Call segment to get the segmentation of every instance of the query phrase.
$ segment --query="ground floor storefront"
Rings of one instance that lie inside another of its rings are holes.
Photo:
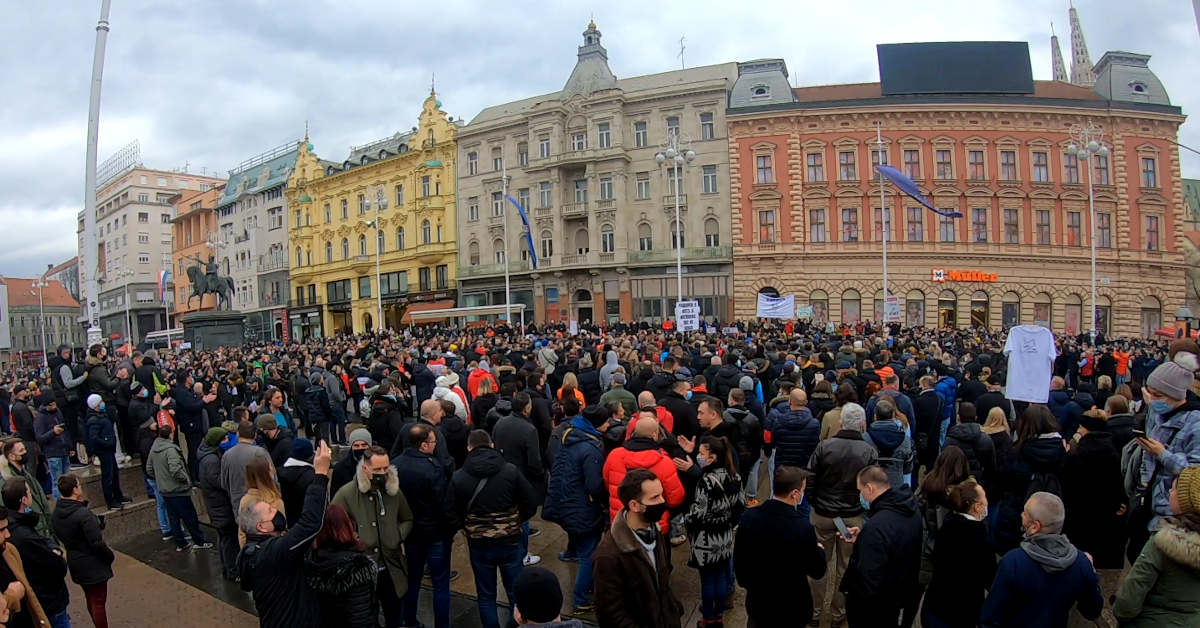
[[[644,321],[657,324],[672,316],[678,293],[678,282],[674,267],[557,270],[510,275],[509,290],[510,302],[525,304],[524,322],[540,324],[575,321],[582,324],[592,322]],[[700,303],[702,316],[709,321],[728,321],[732,312],[732,279],[729,264],[685,265],[682,272],[684,300],[695,300]],[[465,308],[505,304],[505,279],[501,276],[461,281],[459,305]]]
[[[1091,293],[1091,264],[1086,256],[1052,259],[998,255],[953,256],[923,253],[894,255],[889,258],[889,292],[898,299],[902,325],[909,326],[975,328],[998,330],[1021,324],[1043,325],[1057,333],[1074,334],[1090,331]],[[734,273],[737,318],[744,320],[755,317],[757,293],[794,295],[797,307],[811,307],[813,320],[846,323],[884,319],[881,256],[839,253],[739,257],[735,250]],[[1108,336],[1147,337],[1164,325],[1173,324],[1175,311],[1184,301],[1183,268],[1174,262],[1137,259],[1125,261],[1115,257],[1097,262],[1096,310],[1097,328]]]
[[[362,333],[379,328],[378,321],[383,320],[382,328],[397,329],[412,322],[411,313],[424,310],[454,307],[457,294],[457,290],[445,289],[384,295],[381,302],[371,297],[339,300],[289,309],[288,314],[290,338],[280,340],[296,340],[300,341],[343,333]]]

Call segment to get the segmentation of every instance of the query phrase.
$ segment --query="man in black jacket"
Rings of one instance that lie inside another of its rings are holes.
[[[981,424],[985,424],[991,408],[998,407],[1003,409],[1010,426],[1015,425],[1015,417],[1010,414],[1013,405],[1005,398],[1001,389],[1005,381],[1005,376],[1001,373],[992,373],[985,381],[988,391],[980,395],[975,401],[977,422]]]
[[[512,397],[510,413],[497,421],[492,434],[495,446],[509,463],[514,464],[533,488],[535,496],[535,503],[540,505],[544,499],[545,489],[545,467],[538,430],[532,423],[530,416],[533,401],[526,392],[518,392]],[[540,562],[539,556],[528,554],[528,543],[530,532],[530,525],[527,520],[522,526],[522,543],[526,552],[524,563],[529,566]]]
[[[957,422],[947,430],[945,446],[953,445],[959,447],[967,457],[972,476],[981,484],[985,484],[994,477],[997,462],[995,458],[995,446],[990,436],[983,433],[979,424],[975,406],[969,402],[961,402],[958,407]]]
[[[281,469],[291,454],[294,437],[290,430],[278,424],[275,417],[271,414],[261,414],[255,419],[256,427],[262,437],[264,445],[270,455],[273,464],[276,469]]]
[[[438,626],[448,626],[450,618],[450,574],[452,539],[459,526],[455,520],[454,498],[446,468],[435,456],[440,436],[430,424],[418,423],[410,427],[405,439],[409,446],[391,461],[396,468],[402,490],[414,516],[413,528],[405,543],[405,553],[408,560],[409,586],[404,598],[405,622],[407,626],[418,626],[416,617],[422,574],[427,563],[430,567],[433,592],[434,615]],[[431,399],[425,403],[438,404]]]
[[[513,597],[513,584],[522,567],[526,551],[523,541],[523,526],[536,512],[537,504],[532,486],[517,468],[495,449],[487,432],[479,429],[471,431],[468,440],[468,452],[463,468],[455,472],[452,482],[457,519],[464,523],[482,625],[486,628],[498,628],[496,597],[496,573],[498,569],[511,604]]]
[[[31,469],[41,469],[36,455],[39,450],[34,429],[34,414],[29,405],[32,393],[27,386],[18,386],[13,393],[13,401],[10,414],[14,433],[24,441],[29,457],[28,463]]]
[[[808,473],[797,467],[781,466],[776,469],[774,477],[774,496],[759,507],[748,509],[743,513],[735,538],[733,565],[738,582],[747,590],[745,605],[748,617],[758,626],[806,625],[813,617],[813,603],[809,587],[796,585],[791,579],[778,577],[781,568],[794,575],[804,575],[814,579],[822,579],[827,569],[825,553],[818,543],[813,527],[796,509],[804,496]]]
[[[230,435],[223,427],[213,427],[206,433],[205,438],[198,449],[198,480],[211,525],[217,530],[219,551],[224,579],[231,581],[237,580],[237,558],[240,547],[237,532],[237,524],[229,494],[222,486],[220,480],[221,460],[221,444],[229,441]]]
[[[868,628],[899,625],[902,611],[918,602],[922,538],[922,518],[910,488],[905,485],[892,489],[886,471],[877,465],[872,465],[858,472],[857,485],[860,493],[870,506],[868,517],[861,527],[851,525],[847,538],[854,546],[846,572],[839,587],[846,597],[846,611],[849,628]]]
[[[670,412],[673,417],[673,433],[677,436],[688,438],[693,438],[700,434],[700,429],[696,406],[690,403],[691,382],[692,378],[690,371],[684,367],[674,373],[674,382],[670,391],[659,400],[660,405]]]
[[[194,379],[190,373],[183,373],[177,381],[176,387],[171,391],[171,396],[175,403],[176,414],[175,419],[180,432],[186,440],[188,469],[190,478],[198,478],[197,465],[197,454],[200,443],[203,439],[207,427],[204,420],[204,411],[207,404],[215,400],[216,396],[211,394],[200,397],[193,392]]]
[[[913,446],[917,461],[917,469],[921,464],[931,469],[936,459],[939,447],[942,400],[935,389],[937,379],[929,374],[919,378],[919,391],[912,401],[914,416],[909,419],[915,429]]]
[[[30,586],[35,594],[52,626],[66,625],[68,621],[69,592],[66,585],[67,565],[61,550],[53,541],[39,534],[36,530],[38,515],[26,512],[32,501],[29,487],[23,478],[10,478],[4,482],[1,493],[4,505],[8,510],[8,531],[11,536],[8,542],[17,548]]]
[[[239,528],[247,534],[247,542],[239,558],[239,569],[242,589],[252,593],[261,626],[285,628],[319,628],[321,619],[316,596],[305,579],[304,560],[310,549],[312,541],[322,527],[327,498],[331,451],[326,443],[321,442],[313,462],[315,476],[307,491],[301,516],[294,527],[287,528],[285,515],[266,502],[253,500],[239,508],[237,515]]]

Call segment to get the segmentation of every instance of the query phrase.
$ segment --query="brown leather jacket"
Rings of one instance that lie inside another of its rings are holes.
[[[659,530],[654,550],[655,565],[651,564],[650,559],[626,521],[626,513],[623,509],[614,519],[610,529],[603,537],[594,555],[595,593],[596,611],[599,624],[608,628],[681,628],[682,606],[670,589],[671,566],[666,550],[666,540]]]
[[[23,586],[25,590],[24,598],[14,598],[5,594],[4,599],[9,611],[16,611],[23,607],[28,610],[34,626],[46,627],[50,625],[47,617],[32,588],[25,574],[22,561],[15,545],[8,543],[2,552],[3,559],[12,573]]]

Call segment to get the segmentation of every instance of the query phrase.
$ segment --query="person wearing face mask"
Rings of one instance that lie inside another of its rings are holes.
[[[236,435],[229,433],[224,427],[214,427],[209,429],[198,449],[198,479],[211,525],[217,530],[218,544],[223,577],[230,582],[237,579],[237,556],[239,549],[236,520],[228,492],[220,484],[221,457],[225,451],[222,447],[230,442]],[[169,531],[169,518],[163,517],[161,523],[163,528]]]
[[[37,527],[38,532],[44,536],[54,538],[54,532],[51,519],[52,511],[48,504],[47,496],[35,479],[27,462],[29,458],[28,451],[24,443],[20,438],[13,437],[4,440],[2,451],[4,456],[0,463],[0,474],[4,479],[17,478],[23,479],[29,485],[32,499],[31,510],[39,516]]]
[[[240,504],[237,514],[239,529],[246,535],[247,543],[239,557],[240,587],[251,593],[261,626],[265,628],[318,628],[321,624],[319,601],[307,580],[304,567],[306,555],[310,552],[313,540],[321,530],[327,503],[328,477],[331,461],[331,451],[326,443],[320,442],[313,461],[314,478],[306,493],[301,516],[295,526],[288,528],[285,515],[265,500],[249,499]]]
[[[671,589],[670,582],[671,568],[666,541],[657,524],[668,509],[661,482],[653,472],[645,469],[631,469],[618,486],[618,496],[624,506],[599,544],[594,555],[595,574],[596,616],[600,626],[619,628],[680,628],[683,608]]]
[[[684,515],[684,527],[691,546],[689,565],[700,572],[702,618],[699,625],[703,628],[723,626],[723,613],[727,596],[733,591],[733,572],[730,562],[733,552],[735,528],[745,508],[742,488],[728,438],[709,435],[702,437],[695,460],[702,471],[690,509]]]
[[[408,445],[393,461],[399,480],[399,487],[412,510],[412,531],[404,543],[405,555],[410,576],[404,599],[404,625],[413,626],[418,625],[416,616],[421,588],[421,575],[428,563],[431,574],[435,628],[450,628],[450,595],[452,540],[459,526],[455,520],[454,498],[449,478],[441,461],[436,456],[440,435],[430,424],[416,423],[409,427],[405,439]]]
[[[350,443],[350,455],[343,456],[333,467],[330,482],[330,490],[335,493],[343,486],[352,481],[355,477],[363,456],[368,449],[375,444],[373,435],[366,428],[359,428],[350,432],[348,439]],[[389,449],[385,445],[384,450]]]
[[[1104,606],[1097,577],[1090,555],[1080,551],[1061,533],[1066,515],[1062,500],[1051,492],[1036,492],[1026,501],[1021,516],[1021,526],[1024,538],[1019,547],[1006,553],[998,566],[980,617],[980,626],[987,628],[1049,628],[1067,625],[1073,607],[1087,620],[1096,620]]]
[[[85,443],[89,452],[100,460],[102,490],[109,509],[123,509],[125,504],[133,501],[124,496],[121,490],[117,465],[117,437],[115,427],[107,410],[108,402],[104,401],[100,395],[92,394],[87,397],[87,413],[85,421]]]
[[[673,416],[673,434],[693,439],[701,432],[696,406],[690,402],[692,376],[689,370],[681,367],[673,376],[674,380],[672,388],[661,399],[659,403]]]
[[[861,470],[856,480],[862,506],[869,512],[862,526],[850,526],[845,538],[854,545],[839,589],[845,596],[847,621],[850,628],[869,628],[900,625],[901,612],[917,600],[922,542],[922,519],[911,489],[903,484],[893,489],[885,470],[874,464]]]
[[[987,498],[983,489],[974,479],[967,479],[946,489],[947,500],[953,510],[944,520],[937,532],[937,541],[932,553],[932,578],[926,591],[922,608],[921,625],[927,628],[952,628],[977,625],[985,594],[992,583],[996,568],[996,560],[987,529]]]
[[[54,533],[64,547],[69,572],[72,580],[84,590],[89,617],[97,628],[108,628],[106,609],[108,583],[113,577],[112,564],[116,557],[103,539],[102,526],[97,516],[90,510],[84,497],[82,483],[78,476],[68,473],[59,477],[56,483],[59,492],[63,497],[56,502],[53,514]]]
[[[371,557],[379,571],[376,583],[377,596],[386,618],[386,626],[404,625],[402,599],[408,590],[410,577],[402,546],[414,527],[414,516],[405,495],[401,490],[397,469],[389,460],[386,450],[378,446],[367,446],[357,458],[354,481],[341,486],[334,495],[331,504],[342,506],[356,524],[358,536],[367,556]],[[410,576],[419,582],[420,571]],[[286,468],[280,471],[281,477]]]
[[[70,597],[66,582],[68,570],[63,552],[54,541],[39,534],[35,528],[39,517],[31,511],[32,498],[29,487],[22,478],[11,478],[3,483],[2,492],[3,506],[8,509],[8,532],[11,536],[7,544],[14,546],[18,553],[30,586],[30,595],[35,595],[45,614],[51,627],[69,626],[68,606]]]

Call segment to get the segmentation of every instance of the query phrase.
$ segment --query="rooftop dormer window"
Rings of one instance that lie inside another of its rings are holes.
[[[765,99],[770,97],[770,90],[769,86],[763,85],[755,85],[751,91],[751,95],[752,99]]]
[[[1138,94],[1142,94],[1146,93],[1147,89],[1146,84],[1140,81],[1132,81],[1129,85],[1132,92]]]

